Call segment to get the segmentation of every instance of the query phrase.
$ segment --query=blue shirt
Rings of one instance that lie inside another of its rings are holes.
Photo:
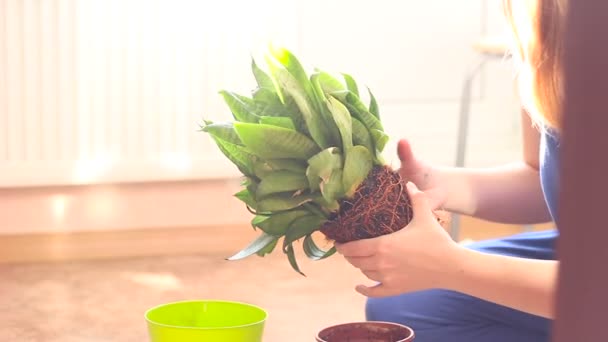
[[[558,215],[559,169],[559,151],[560,145],[558,133],[550,129],[544,129],[542,133],[540,149],[540,179],[544,197],[551,215],[554,221],[557,221]]]
[[[559,234],[557,229],[545,230],[522,233],[503,238],[480,241],[470,246],[473,249],[490,253],[506,255],[527,258],[556,260],[555,244]],[[540,162],[540,180],[543,193],[549,211],[554,221],[557,221],[559,196],[558,192],[559,180],[559,156],[560,144],[558,132],[548,129],[542,131],[539,156]]]

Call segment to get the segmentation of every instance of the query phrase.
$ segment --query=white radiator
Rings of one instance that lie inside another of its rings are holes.
[[[270,41],[284,43],[302,57],[303,62],[330,70],[349,72],[371,87],[378,97],[387,132],[394,138],[408,136],[420,155],[433,162],[451,164],[463,76],[477,57],[470,47],[485,32],[483,0],[460,2],[445,0],[430,1],[406,0],[255,0],[212,1],[198,0],[0,0],[0,187],[206,178],[237,175],[235,168],[222,157],[206,135],[196,131],[204,116],[212,119],[229,118],[229,112],[217,92],[222,88],[247,93],[255,83],[250,73],[249,56]],[[487,66],[495,68],[484,79],[485,97],[475,99],[471,132],[483,132],[472,135],[470,156],[489,156],[492,163],[497,161],[497,149],[505,150],[505,159],[512,154],[513,122],[517,122],[517,106],[513,100],[509,67]],[[388,160],[395,160],[392,142],[387,149]],[[513,108],[504,105],[513,101]]]
[[[267,0],[263,1],[215,2],[183,0],[0,0],[0,187],[216,177],[236,174],[235,169],[221,157],[206,135],[196,131],[203,116],[210,118],[227,117],[228,113],[217,91],[226,88],[247,92],[254,83],[249,76],[249,56],[256,45],[269,39],[282,39],[273,30],[287,39],[294,38],[295,17],[284,17],[285,8],[289,9],[289,1]],[[281,17],[272,12],[272,8],[281,9]]]

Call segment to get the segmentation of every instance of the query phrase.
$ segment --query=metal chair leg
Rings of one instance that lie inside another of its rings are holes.
[[[465,161],[470,113],[471,97],[473,82],[483,66],[488,60],[489,56],[484,56],[467,74],[463,86],[460,105],[459,121],[458,126],[457,143],[455,165],[457,167],[464,167]],[[453,239],[457,241],[459,237],[460,223],[460,218],[458,214],[453,214],[450,225],[450,233]]]

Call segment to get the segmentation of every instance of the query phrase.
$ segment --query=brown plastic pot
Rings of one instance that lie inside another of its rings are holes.
[[[316,342],[343,342],[347,341],[352,342],[408,342],[414,340],[414,331],[410,328],[406,326],[394,323],[384,322],[354,322],[327,327],[320,331],[316,337]]]

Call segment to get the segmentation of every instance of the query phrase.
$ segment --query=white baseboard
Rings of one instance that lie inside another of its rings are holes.
[[[180,255],[212,255],[221,259],[226,258],[234,254],[244,247],[259,234],[245,225],[177,227],[158,229],[149,229],[66,233],[62,232],[8,235],[0,235],[0,263],[52,262],[90,260],[101,260],[138,257]]]
[[[212,158],[191,160],[186,158],[174,158],[170,160],[163,161],[155,160],[130,160],[116,161],[100,159],[96,160],[74,161],[49,161],[7,162],[0,164],[0,189],[5,188],[82,185],[94,185],[132,183],[172,181],[180,181],[213,180],[240,177],[238,170],[225,159]]]
[[[252,215],[246,210],[245,205],[232,196],[241,189],[238,178],[219,180],[191,181],[99,185],[0,189],[0,234],[57,233],[103,231],[130,230],[143,228],[156,229],[179,227],[219,226],[245,224],[250,221]]]

